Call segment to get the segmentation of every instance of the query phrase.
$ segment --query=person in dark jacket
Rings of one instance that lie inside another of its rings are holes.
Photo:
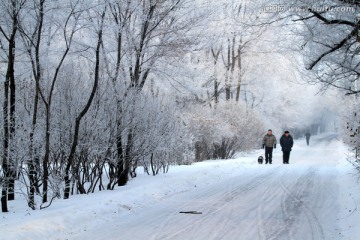
[[[280,139],[280,144],[282,148],[283,154],[283,163],[285,164],[289,164],[289,159],[291,150],[293,146],[293,139],[291,135],[290,136],[289,131],[285,131],[281,138]]]
[[[276,137],[272,134],[272,130],[270,128],[265,136],[264,135],[263,142],[263,147],[265,150],[265,164],[272,164],[272,156],[273,148],[276,148],[276,144],[277,142]]]
[[[311,132],[306,132],[305,136],[306,138],[307,145],[309,146],[309,142],[311,134],[309,133]]]

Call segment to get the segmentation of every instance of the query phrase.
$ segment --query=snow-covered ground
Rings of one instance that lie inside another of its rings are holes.
[[[304,139],[296,140],[290,159],[290,165],[283,165],[280,147],[274,150],[273,165],[257,165],[257,157],[264,154],[262,149],[235,159],[222,161],[217,160],[198,163],[188,166],[171,167],[169,173],[156,176],[140,174],[125,186],[112,191],[104,191],[89,195],[76,195],[67,200],[58,199],[49,208],[33,211],[26,208],[24,200],[19,195],[17,200],[9,203],[10,213],[0,213],[0,239],[37,239],[88,239],[151,240],[166,239],[213,240],[300,239],[326,240],[331,239],[347,239],[355,240],[360,238],[360,213],[356,206],[360,203],[360,190],[357,173],[347,161],[347,147],[337,140],[335,133],[311,137],[310,146],[306,146]],[[202,214],[187,214],[180,211],[196,211]]]

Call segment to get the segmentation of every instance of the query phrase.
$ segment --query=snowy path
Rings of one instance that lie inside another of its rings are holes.
[[[33,212],[33,217],[25,216],[18,222],[9,215],[7,223],[0,222],[0,234],[4,226],[11,231],[7,238],[1,233],[0,239],[85,239],[158,240],[162,239],[227,240],[265,240],[276,239],[303,240],[354,239],[359,232],[354,230],[359,221],[359,214],[356,210],[356,204],[359,200],[359,189],[356,182],[348,184],[357,177],[350,174],[351,168],[346,162],[346,148],[336,139],[336,135],[330,134],[311,139],[311,146],[305,146],[305,140],[297,141],[291,156],[289,165],[282,165],[280,148],[275,150],[273,165],[256,165],[256,158],[263,150],[246,157],[225,161],[212,161],[176,168],[168,174],[155,177],[144,176],[132,182],[126,187],[115,192],[94,194],[84,198],[73,197],[69,206],[67,202],[61,201],[50,210]],[[179,211],[198,211],[203,214],[184,214]],[[347,183],[347,187],[339,187]],[[350,191],[356,191],[351,195]]]
[[[331,236],[338,236],[336,223],[337,213],[337,202],[338,186],[335,180],[337,172],[333,167],[321,166],[312,160],[322,158],[323,151],[317,151],[312,153],[310,158],[306,160],[298,159],[304,157],[305,153],[299,153],[292,155],[292,162],[303,162],[300,164],[282,165],[278,164],[257,166],[236,176],[188,193],[174,196],[161,202],[152,209],[131,217],[117,228],[114,232],[108,230],[105,234],[106,238],[111,238],[117,231],[126,239],[249,239],[336,239]],[[190,215],[178,214],[179,211],[188,211],[195,210],[203,213],[199,215]],[[274,158],[278,163],[281,158],[279,151]],[[327,139],[322,139],[322,145],[329,145]],[[329,161],[327,165],[333,165]]]

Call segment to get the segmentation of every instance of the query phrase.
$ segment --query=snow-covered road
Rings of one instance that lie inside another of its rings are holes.
[[[124,239],[232,239],[317,239],[321,240],[330,239],[338,239],[339,233],[339,226],[337,226],[338,202],[338,184],[336,180],[338,172],[336,168],[337,161],[329,150],[333,134],[319,140],[318,144],[294,153],[291,157],[292,164],[286,165],[278,164],[281,159],[280,151],[276,152],[273,165],[265,165],[249,168],[230,178],[216,182],[189,192],[174,195],[157,203],[157,205],[145,210],[140,214],[131,216],[118,227],[115,231],[120,233]],[[202,214],[179,214],[180,211],[195,211],[202,212]],[[111,238],[115,232],[109,231],[105,234],[107,238]]]
[[[250,171],[240,176],[234,177],[218,184],[214,184],[198,191],[171,197],[153,208],[138,215],[133,215],[121,224],[115,230],[106,233],[106,238],[111,238],[118,230],[125,239],[177,239],[303,239],[338,239],[330,237],[340,234],[336,225],[337,213],[337,185],[333,183],[334,174],[323,174],[314,167],[304,167],[299,171],[294,171],[277,166],[257,172]],[[202,215],[192,214],[179,214],[178,211],[200,211]]]
[[[346,147],[337,139],[334,133],[311,138],[310,146],[305,146],[305,140],[295,141],[295,145],[290,157],[290,165],[283,165],[280,148],[275,150],[272,165],[257,165],[256,158],[263,150],[234,160],[212,161],[170,169],[170,173],[154,177],[142,175],[121,190],[85,196],[76,196],[67,201],[63,200],[46,210],[32,212],[33,217],[22,215],[18,222],[10,213],[0,224],[0,233],[5,226],[10,234],[7,238],[1,233],[0,239],[79,239],[160,240],[166,239],[213,240],[244,240],[297,239],[302,240],[357,239],[359,223],[359,213],[356,208],[360,196],[355,175],[349,174],[354,172],[346,161]],[[179,213],[182,211],[196,211],[202,214]]]

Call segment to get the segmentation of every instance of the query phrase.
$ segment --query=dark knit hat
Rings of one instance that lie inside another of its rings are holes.
[[[285,131],[285,135],[287,133],[289,133],[289,131]]]

